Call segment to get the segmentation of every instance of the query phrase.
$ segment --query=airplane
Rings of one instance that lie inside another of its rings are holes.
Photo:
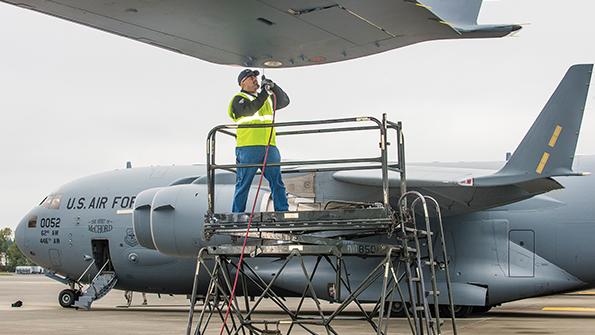
[[[585,197],[593,181],[591,177],[577,178],[572,167],[589,170],[593,165],[593,157],[573,158],[592,65],[573,66],[511,159],[496,173],[481,164],[445,166],[409,165],[408,186],[437,198],[446,217],[446,231],[453,269],[457,314],[462,315],[508,301],[539,295],[552,294],[589,286],[594,280],[583,259],[591,250],[586,237],[593,222],[593,208]],[[256,0],[236,1],[181,1],[174,3],[127,1],[114,2],[21,0],[2,0],[8,3],[62,18],[215,63],[252,67],[287,68],[344,61],[432,40],[504,37],[522,27],[509,24],[477,24],[482,0],[355,1],[351,0],[329,1]],[[161,189],[205,187],[198,182],[205,174],[205,166],[190,166],[133,168],[103,173],[74,181],[53,192],[23,218],[16,230],[17,245],[27,257],[51,270],[54,278],[72,287],[61,292],[59,298],[60,305],[86,307],[113,288],[150,292],[188,294],[192,285],[195,247],[182,251],[164,236],[146,231],[147,225],[132,223]],[[326,180],[324,201],[331,199],[373,201],[380,182],[376,176],[362,172],[319,174],[315,180]],[[93,298],[80,292],[85,281],[96,285]],[[233,188],[230,178],[219,178],[221,188]],[[292,281],[290,277],[281,289],[291,296]],[[397,184],[399,179],[391,177],[391,185]],[[361,199],[356,194],[367,194]]]
[[[595,274],[592,257],[595,251],[589,237],[595,232],[595,207],[589,194],[595,186],[595,178],[584,172],[595,169],[595,156],[574,156],[593,69],[593,64],[580,64],[571,67],[516,150],[500,169],[497,164],[476,163],[430,164],[407,164],[407,187],[438,199],[443,216],[457,317],[488,311],[493,306],[520,299],[583,289],[595,285]],[[223,243],[220,239],[205,240],[200,225],[207,210],[205,175],[205,165],[128,168],[101,173],[76,180],[57,189],[24,216],[15,233],[17,246],[28,258],[50,270],[53,278],[71,286],[60,293],[59,300],[63,307],[90,307],[91,302],[112,289],[175,294],[190,294],[193,284],[196,252],[203,246]],[[336,172],[317,172],[314,179],[311,201],[323,203],[337,200],[351,202],[377,202],[382,200],[381,180],[376,171],[340,171]],[[217,178],[218,198],[216,211],[229,212],[234,186],[233,174],[223,174]],[[353,283],[363,279],[363,269],[372,266],[366,259],[354,258],[345,261]],[[286,297],[299,296],[303,293],[293,277],[285,276],[277,285]],[[274,273],[277,265],[269,259],[248,259],[264,273]],[[325,276],[315,282],[318,298],[330,299]],[[81,291],[83,282],[91,282],[100,293],[80,303],[87,293]],[[270,207],[269,192],[264,192],[258,199],[258,208]],[[390,174],[390,187],[399,190],[399,176]],[[379,292],[368,290],[363,300],[376,301]],[[285,179],[287,186],[304,181],[299,177]],[[174,215],[168,216],[156,210],[168,206]],[[199,291],[205,291],[209,281],[199,283]]]

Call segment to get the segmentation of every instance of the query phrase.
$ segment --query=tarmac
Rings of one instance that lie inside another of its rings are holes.
[[[102,299],[94,303],[90,311],[60,308],[56,297],[65,286],[42,275],[0,275],[0,334],[185,334],[188,315],[188,302],[185,296],[172,296],[162,295],[160,299],[156,294],[147,294],[148,306],[142,306],[142,295],[134,292],[133,303],[130,307],[125,307],[124,291],[114,290]],[[583,292],[530,299],[504,304],[481,316],[457,320],[458,334],[504,335],[509,334],[595,334],[595,292]],[[357,335],[372,334],[371,328],[364,321],[342,320],[332,324],[340,335],[352,334]],[[404,319],[393,319],[390,322],[388,334],[410,334]],[[256,318],[267,318],[282,317],[271,304]],[[206,334],[219,334],[219,324],[213,323]],[[443,334],[453,334],[448,320],[443,327]],[[12,308],[11,304],[20,299],[24,305],[19,308]],[[292,334],[299,334],[307,332],[295,330]]]

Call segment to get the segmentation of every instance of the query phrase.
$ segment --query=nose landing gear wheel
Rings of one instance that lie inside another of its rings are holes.
[[[70,289],[67,289],[63,290],[59,293],[58,300],[61,306],[65,308],[71,308],[75,301],[76,301],[77,295],[74,290]]]

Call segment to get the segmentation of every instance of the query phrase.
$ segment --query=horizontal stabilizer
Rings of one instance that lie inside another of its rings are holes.
[[[486,187],[467,186],[457,182],[464,176],[486,174],[490,170],[434,166],[408,166],[407,188],[411,191],[418,191],[425,195],[432,196],[439,202],[444,216],[458,215],[514,203],[551,191],[563,188],[564,187],[552,178],[545,178],[519,183],[503,185],[497,185]],[[333,178],[337,181],[365,187],[382,187],[382,178],[376,171],[365,170],[363,171],[341,171],[333,173]],[[400,186],[399,174],[391,171],[389,175],[389,184],[391,189],[397,191]]]

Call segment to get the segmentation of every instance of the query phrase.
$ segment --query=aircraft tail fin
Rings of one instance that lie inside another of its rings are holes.
[[[583,116],[593,68],[593,64],[581,64],[570,67],[565,76],[522,141],[504,167],[494,175],[476,178],[473,183],[478,186],[489,186],[515,183],[556,176],[562,176],[577,175],[572,170],[572,165]]]

